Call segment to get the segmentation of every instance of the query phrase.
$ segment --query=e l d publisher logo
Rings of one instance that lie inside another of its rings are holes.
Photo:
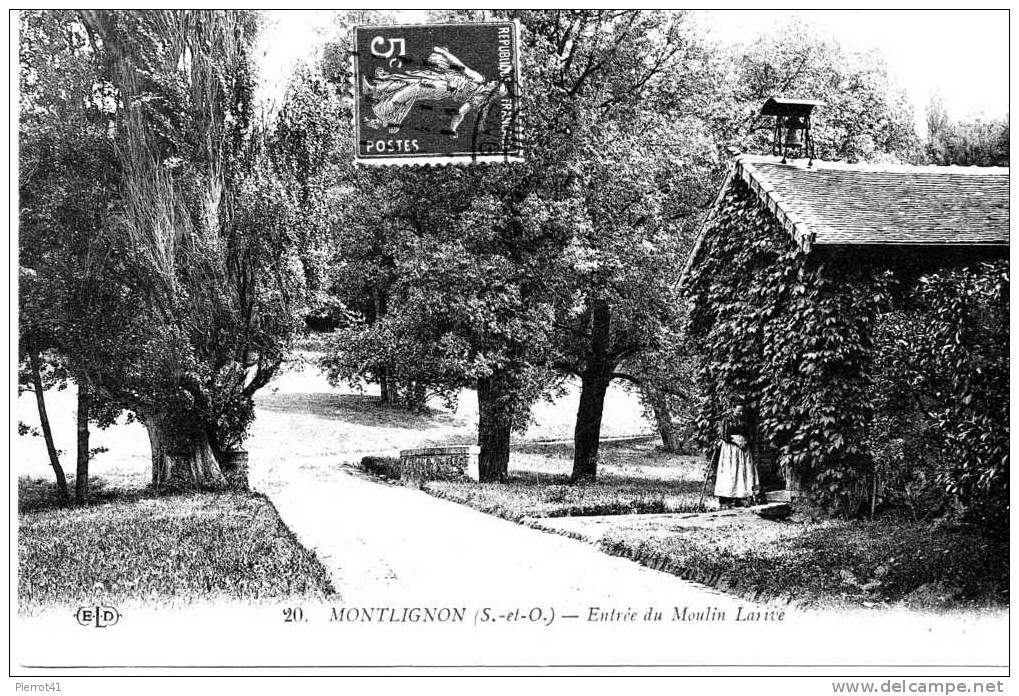
[[[75,614],[77,621],[81,626],[101,628],[112,626],[118,623],[120,618],[120,613],[115,607],[102,605],[93,606],[80,607]]]

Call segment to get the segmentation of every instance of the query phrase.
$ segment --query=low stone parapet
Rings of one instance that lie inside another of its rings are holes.
[[[479,481],[479,466],[478,461],[480,450],[479,446],[450,446],[404,450],[400,451],[400,478],[402,482],[417,483],[428,480],[446,480],[467,479]]]

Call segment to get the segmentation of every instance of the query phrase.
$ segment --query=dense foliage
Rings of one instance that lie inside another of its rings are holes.
[[[919,520],[952,510],[985,524],[1001,528],[1007,525],[1009,506],[1009,439],[1008,266],[1004,261],[925,272],[905,288],[899,308],[880,318],[875,338],[876,350],[872,398],[876,413],[870,439],[884,495],[890,502],[907,505]]]
[[[1009,166],[1010,156],[1010,132],[1008,115],[1000,119],[976,118],[968,120],[955,120],[950,117],[940,96],[935,93],[927,107],[927,157],[932,164],[966,166]]]
[[[223,482],[213,455],[237,446],[253,417],[251,394],[266,383],[282,359],[286,338],[294,329],[292,304],[300,291],[299,278],[293,272],[297,222],[292,189],[266,157],[254,113],[251,45],[257,20],[250,12],[88,12],[82,18],[108,66],[109,79],[119,102],[115,123],[122,203],[114,209],[109,225],[116,235],[112,244],[124,257],[123,285],[130,289],[144,322],[135,335],[135,353],[101,365],[104,387],[145,423],[153,443],[153,480],[160,485],[176,475],[177,461],[184,479],[210,486]]]
[[[735,181],[720,205],[687,286],[692,299],[690,334],[704,359],[699,376],[703,392],[698,433],[705,444],[712,441],[720,420],[736,406],[744,406],[753,417],[750,421],[777,452],[779,461],[789,474],[801,477],[825,500],[844,510],[854,503],[851,494],[869,467],[864,440],[869,419],[864,374],[870,354],[871,331],[877,310],[886,300],[879,280],[864,265],[827,263],[817,255],[802,252],[742,181]]]
[[[271,121],[256,114],[253,42],[259,23],[255,13],[187,11],[147,12],[32,12],[23,15],[20,180],[23,355],[57,361],[77,385],[79,396],[79,475],[83,450],[87,455],[87,420],[105,423],[120,409],[127,409],[147,426],[153,444],[153,483],[165,483],[176,471],[186,480],[208,486],[222,483],[216,457],[240,444],[253,417],[252,395],[270,379],[282,361],[304,307],[310,240],[320,220],[314,173],[330,140],[312,107],[323,107],[321,101],[292,99]]]
[[[836,41],[806,23],[793,21],[776,32],[762,35],[730,57],[731,67],[720,107],[719,131],[724,142],[737,146],[743,152],[770,152],[772,118],[759,115],[761,104],[771,96],[821,100],[823,104],[814,114],[812,122],[818,157],[825,160],[906,162],[916,164],[923,160],[923,148],[913,122],[913,111],[906,94],[897,84],[882,56],[876,52],[858,53],[847,51]]]
[[[477,385],[481,405],[483,462],[489,451],[498,451],[496,471],[505,471],[510,429],[527,427],[530,406],[569,373],[582,377],[584,413],[577,430],[579,476],[593,477],[603,395],[620,364],[669,340],[679,306],[673,269],[681,263],[694,225],[720,169],[711,135],[695,114],[703,110],[717,70],[685,14],[625,11],[510,12],[522,25],[522,56],[528,87],[523,96],[528,130],[528,160],[525,164],[465,171],[448,169],[350,173],[350,197],[337,208],[340,245],[332,262],[334,287],[345,305],[363,317],[339,331],[325,363],[333,379],[363,377],[381,382],[385,393],[409,381],[432,390]]]
[[[1008,427],[1007,266],[1001,263],[971,268],[934,265],[924,269],[912,255],[889,258],[829,256],[819,249],[804,254],[739,180],[721,202],[687,286],[692,298],[690,333],[704,359],[699,376],[703,397],[698,430],[703,443],[711,442],[721,418],[738,404],[747,408],[765,446],[772,446],[787,476],[800,479],[819,500],[844,513],[855,513],[873,494],[875,470],[891,495],[931,494],[933,485],[966,515],[994,524],[1007,518]]]
[[[89,423],[108,426],[120,411],[117,402],[98,388],[100,366],[120,359],[131,350],[132,334],[139,320],[130,293],[117,281],[124,268],[122,255],[115,252],[109,214],[120,199],[115,137],[110,133],[116,105],[104,68],[84,26],[71,11],[28,11],[21,13],[19,102],[19,388],[35,391],[42,431],[59,484],[63,488],[63,473],[49,427],[44,391],[51,387],[63,388],[72,382],[77,388],[77,439],[75,497],[80,504],[88,500],[88,465],[94,451],[89,445]]]

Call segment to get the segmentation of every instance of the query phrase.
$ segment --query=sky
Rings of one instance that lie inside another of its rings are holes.
[[[979,116],[1002,117],[1009,111],[1009,14],[1007,10],[893,10],[785,11],[762,10],[758,11],[711,11],[700,13],[706,29],[722,43],[743,43],[795,16],[804,20],[851,51],[877,50],[884,55],[891,72],[913,102],[919,123],[923,123],[924,111],[933,91],[940,92],[950,116],[957,119]]]
[[[939,92],[951,117],[961,119],[982,116],[992,118],[1003,117],[1009,110],[1009,14],[1007,10],[799,10],[718,10],[695,12],[708,35],[723,44],[741,44],[798,16],[851,51],[877,50],[884,55],[892,73],[913,102],[918,131],[924,135],[924,111],[933,91]],[[262,40],[263,66],[262,97],[269,101],[278,100],[279,91],[295,61],[314,56],[331,26],[331,11],[270,11],[270,25]],[[424,11],[400,11],[400,22],[412,23],[425,21]]]

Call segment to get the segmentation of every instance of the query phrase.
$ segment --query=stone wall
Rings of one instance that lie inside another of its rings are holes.
[[[400,451],[400,480],[407,483],[418,483],[429,480],[447,480],[468,479],[476,481],[479,479],[478,464],[479,446],[454,446],[405,450]]]

